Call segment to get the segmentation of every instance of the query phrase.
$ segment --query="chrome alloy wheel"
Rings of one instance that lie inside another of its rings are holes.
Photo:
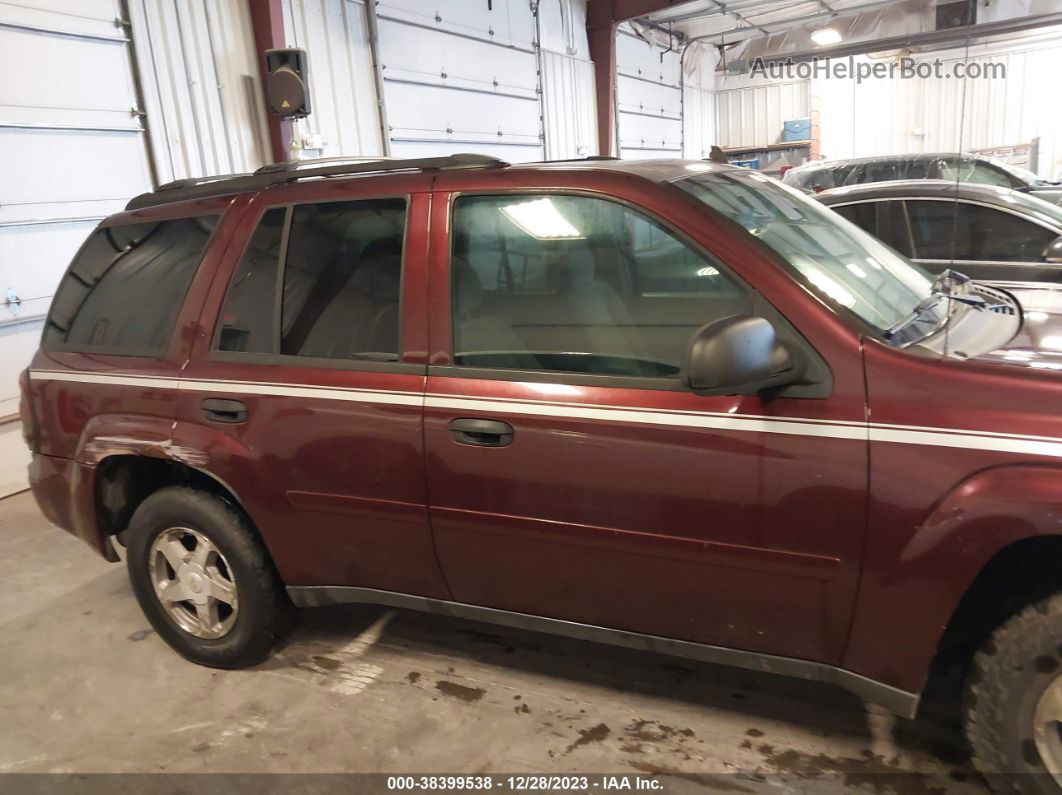
[[[232,629],[239,609],[237,588],[230,566],[215,545],[203,534],[189,528],[171,528],[161,532],[151,545],[148,563],[150,576],[156,596],[173,621],[183,630],[199,638],[212,639],[223,637]]]
[[[1046,769],[1062,785],[1062,674],[1059,674],[1047,687],[1038,701],[1034,715],[1034,740],[1041,759]]]

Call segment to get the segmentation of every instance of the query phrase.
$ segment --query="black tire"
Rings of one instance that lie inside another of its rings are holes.
[[[999,626],[976,654],[968,677],[964,705],[965,730],[973,755],[974,764],[996,792],[1038,795],[1062,793],[1062,786],[1048,773],[1035,740],[1035,712],[1041,697],[1049,685],[1062,675],[1062,592],[1031,604]]]
[[[135,511],[126,534],[128,572],[136,598],[149,622],[163,640],[186,659],[205,666],[228,669],[243,668],[263,661],[284,629],[290,625],[294,611],[264,549],[238,512],[224,501],[209,493],[186,487],[167,487],[149,496]],[[218,638],[201,638],[182,628],[163,606],[153,584],[150,566],[152,544],[160,534],[174,527],[188,528],[205,536],[224,557],[231,578],[237,589],[239,608],[227,633]]]

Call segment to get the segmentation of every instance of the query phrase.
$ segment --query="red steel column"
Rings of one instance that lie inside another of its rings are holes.
[[[255,43],[263,89],[261,100],[266,112],[272,158],[273,162],[283,162],[289,159],[293,133],[291,120],[283,120],[272,113],[268,108],[264,94],[264,86],[267,74],[265,59],[265,50],[285,47],[282,0],[248,0]]]

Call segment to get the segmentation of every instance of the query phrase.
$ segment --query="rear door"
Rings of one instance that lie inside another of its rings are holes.
[[[433,314],[425,432],[432,524],[439,559],[455,600],[587,624],[811,659],[840,659],[850,613],[865,522],[866,449],[859,350],[812,349],[752,285],[651,212],[619,199],[554,190],[438,195],[434,199],[431,306],[450,308]],[[699,326],[716,318],[748,313],[765,314],[813,359],[835,356],[838,375],[824,392],[771,400],[755,396],[700,397],[683,389],[677,373],[688,339]],[[727,249],[727,231],[692,213],[688,226]]]
[[[287,585],[360,586],[440,597],[446,596],[435,564],[427,523],[422,436],[422,404],[425,375],[424,273],[429,195],[422,175],[300,185],[273,190],[254,199],[225,266],[221,268],[203,309],[201,336],[181,381],[176,439],[183,452],[236,493],[262,534]]]

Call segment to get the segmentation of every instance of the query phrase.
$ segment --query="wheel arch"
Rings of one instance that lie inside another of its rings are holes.
[[[185,486],[209,493],[223,501],[241,516],[248,528],[268,553],[268,546],[235,489],[214,473],[186,462],[160,456],[131,453],[116,453],[103,458],[97,463],[94,490],[98,529],[101,536],[114,542],[122,543],[122,536],[138,507],[150,495],[165,487],[179,485]]]
[[[869,557],[866,562],[845,660],[848,669],[915,692],[923,688],[933,662],[945,656],[945,649],[956,637],[981,638],[985,627],[974,627],[977,610],[992,598],[1008,608],[999,621],[1054,586],[1062,590],[1062,567],[1057,565],[1062,555],[1062,466],[1032,463],[992,467],[969,475],[946,493],[902,543],[896,545],[890,554]],[[1052,562],[1060,572],[1058,577],[1049,569]],[[985,612],[981,624],[989,619]]]

